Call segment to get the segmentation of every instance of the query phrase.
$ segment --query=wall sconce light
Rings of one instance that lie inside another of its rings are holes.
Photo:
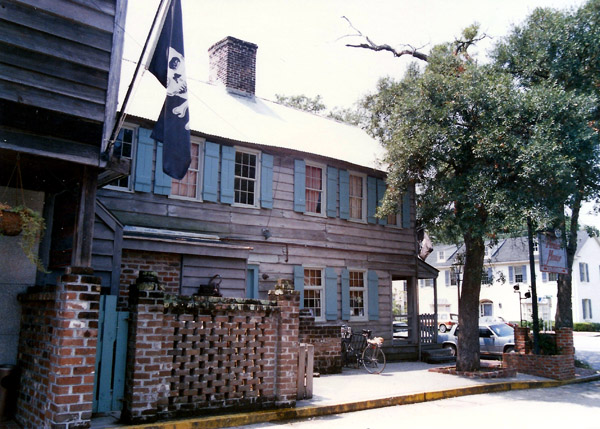
[[[272,234],[271,233],[269,229],[265,228],[263,229],[262,230],[262,234],[265,239],[266,239],[270,238]]]

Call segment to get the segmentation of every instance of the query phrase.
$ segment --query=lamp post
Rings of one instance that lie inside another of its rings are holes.
[[[462,259],[459,254],[452,265],[453,268],[457,286],[457,313],[460,313],[460,284],[463,265]]]
[[[520,326],[523,326],[522,309],[522,300],[531,298],[531,292],[527,291],[522,298],[521,293],[519,284],[517,284],[513,286],[514,292],[519,294],[519,299],[520,319]]]

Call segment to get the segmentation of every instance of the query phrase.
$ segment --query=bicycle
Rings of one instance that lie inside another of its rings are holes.
[[[372,330],[363,329],[361,334],[352,333],[351,327],[343,324],[342,329],[342,358],[344,366],[348,366],[351,364],[355,364],[357,368],[361,365],[370,373],[375,374],[380,374],[385,369],[386,363],[386,358],[382,348],[383,338],[379,337],[371,339]]]

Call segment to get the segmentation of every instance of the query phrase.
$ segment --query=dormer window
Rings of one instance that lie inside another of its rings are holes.
[[[440,262],[445,262],[445,251],[442,250],[437,252],[437,261]]]

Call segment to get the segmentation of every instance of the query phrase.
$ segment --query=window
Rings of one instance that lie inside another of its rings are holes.
[[[481,317],[488,316],[493,316],[493,305],[492,301],[487,300],[485,301],[481,301],[480,304],[480,315]]]
[[[312,313],[316,320],[324,320],[323,304],[324,294],[324,290],[323,269],[305,268],[304,271],[304,308],[312,310]]]
[[[258,158],[258,153],[244,152],[236,150],[235,157],[234,192],[235,198],[234,202],[241,205],[256,206],[258,202],[258,170],[257,166]]]
[[[364,176],[356,175],[351,173],[349,176],[349,211],[350,209],[349,218],[355,220],[365,220],[366,216],[365,191],[365,183],[366,181]]]
[[[134,139],[134,129],[126,128],[122,128],[114,144],[114,148],[113,152],[115,157],[132,160],[133,163]],[[132,191],[132,183],[131,176],[124,176],[126,177],[119,178],[109,183],[107,187],[114,189]],[[132,164],[131,171],[135,171]]]
[[[583,319],[592,319],[592,311],[591,300],[589,299],[582,299],[583,313]]]
[[[491,285],[493,281],[493,273],[491,268],[487,268],[489,269],[483,271],[482,273],[481,284],[484,285]]]
[[[324,214],[324,181],[325,183],[324,174],[325,170],[321,167],[307,164],[306,167],[305,198],[306,204],[306,212],[320,215]]]
[[[400,215],[401,214],[397,213],[395,214],[391,214],[387,216],[387,225],[394,226],[398,226],[401,224]]]
[[[173,179],[171,187],[171,196],[184,198],[195,199],[200,198],[201,192],[200,176],[201,148],[201,144],[197,142],[191,142],[191,163],[185,176],[180,180]]]
[[[514,282],[512,283],[520,283],[525,282],[523,272],[523,267],[519,266],[514,266],[516,267],[511,267],[514,271]]]
[[[420,287],[433,287],[434,282],[433,279],[419,279],[419,283]]]
[[[580,279],[581,282],[589,282],[589,273],[588,264],[586,263],[579,263]]]
[[[558,274],[553,272],[548,272],[548,281],[557,281],[558,279]]]
[[[454,268],[451,268],[449,272],[450,281],[450,285],[457,285],[457,275]]]
[[[349,271],[350,310],[350,315],[351,319],[366,319],[367,311],[366,312],[367,290],[365,286],[365,272],[361,271]]]
[[[442,250],[437,252],[437,261],[440,262],[444,262],[445,260],[445,251]]]

